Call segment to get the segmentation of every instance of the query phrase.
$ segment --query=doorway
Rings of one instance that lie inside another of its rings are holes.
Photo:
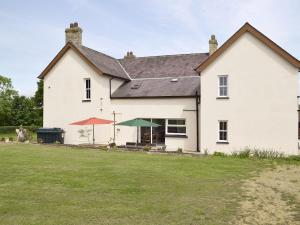
[[[141,143],[145,145],[153,145],[155,146],[160,145],[164,145],[165,143],[165,119],[145,119],[145,118],[143,119],[160,125],[159,127],[141,127]]]

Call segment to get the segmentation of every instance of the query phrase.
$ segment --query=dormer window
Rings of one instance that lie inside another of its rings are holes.
[[[91,98],[91,82],[90,78],[86,78],[85,80],[84,78],[85,84],[85,98],[86,100],[90,100]]]
[[[217,77],[219,78],[218,92],[218,97],[223,98],[227,98],[228,96],[228,75],[221,75]]]

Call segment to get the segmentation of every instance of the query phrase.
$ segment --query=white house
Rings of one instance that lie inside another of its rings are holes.
[[[147,119],[162,126],[155,128],[140,128],[140,142],[155,145],[165,145],[168,151],[181,148],[187,151],[219,151],[230,153],[248,147],[281,151],[287,154],[298,154],[298,105],[297,101],[298,89],[298,76],[300,62],[248,23],[243,26],[219,48],[214,34],[209,41],[209,53],[202,53],[139,57],[130,52],[122,59],[117,59],[86,47],[82,45],[82,29],[74,22],[66,31],[66,44],[41,74],[39,78],[44,80],[44,127],[58,127],[65,130],[65,144],[79,144],[88,142],[86,138],[80,138],[78,131],[81,127],[69,125],[70,123],[92,117],[114,120],[118,122],[136,118]],[[136,142],[137,128],[109,125],[100,125],[95,127],[95,143],[103,144],[115,141],[118,146],[129,142]]]

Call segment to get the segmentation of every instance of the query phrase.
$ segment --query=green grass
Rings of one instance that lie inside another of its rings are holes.
[[[270,164],[263,160],[240,159],[228,157],[198,157],[167,155],[151,155],[143,153],[123,152],[111,152],[75,149],[63,147],[54,147],[26,144],[17,144],[5,145],[1,144],[0,149],[0,224],[8,225],[13,224],[44,224],[69,224],[132,224],[226,224],[235,213],[240,195],[239,189],[242,181]]]

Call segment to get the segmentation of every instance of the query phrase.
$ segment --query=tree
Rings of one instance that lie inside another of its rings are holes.
[[[42,126],[43,120],[43,87],[44,83],[43,80],[39,80],[37,83],[37,89],[34,96],[34,100],[37,113],[36,124],[34,125],[37,125]]]
[[[17,91],[14,90],[12,84],[11,79],[0,75],[0,126],[4,126],[11,125],[12,102],[12,101],[15,96],[17,96]]]
[[[37,125],[39,119],[38,112],[35,106],[34,98],[31,97],[21,96],[18,95],[13,98],[12,103],[11,121],[11,125],[18,126],[22,125],[25,126]]]

